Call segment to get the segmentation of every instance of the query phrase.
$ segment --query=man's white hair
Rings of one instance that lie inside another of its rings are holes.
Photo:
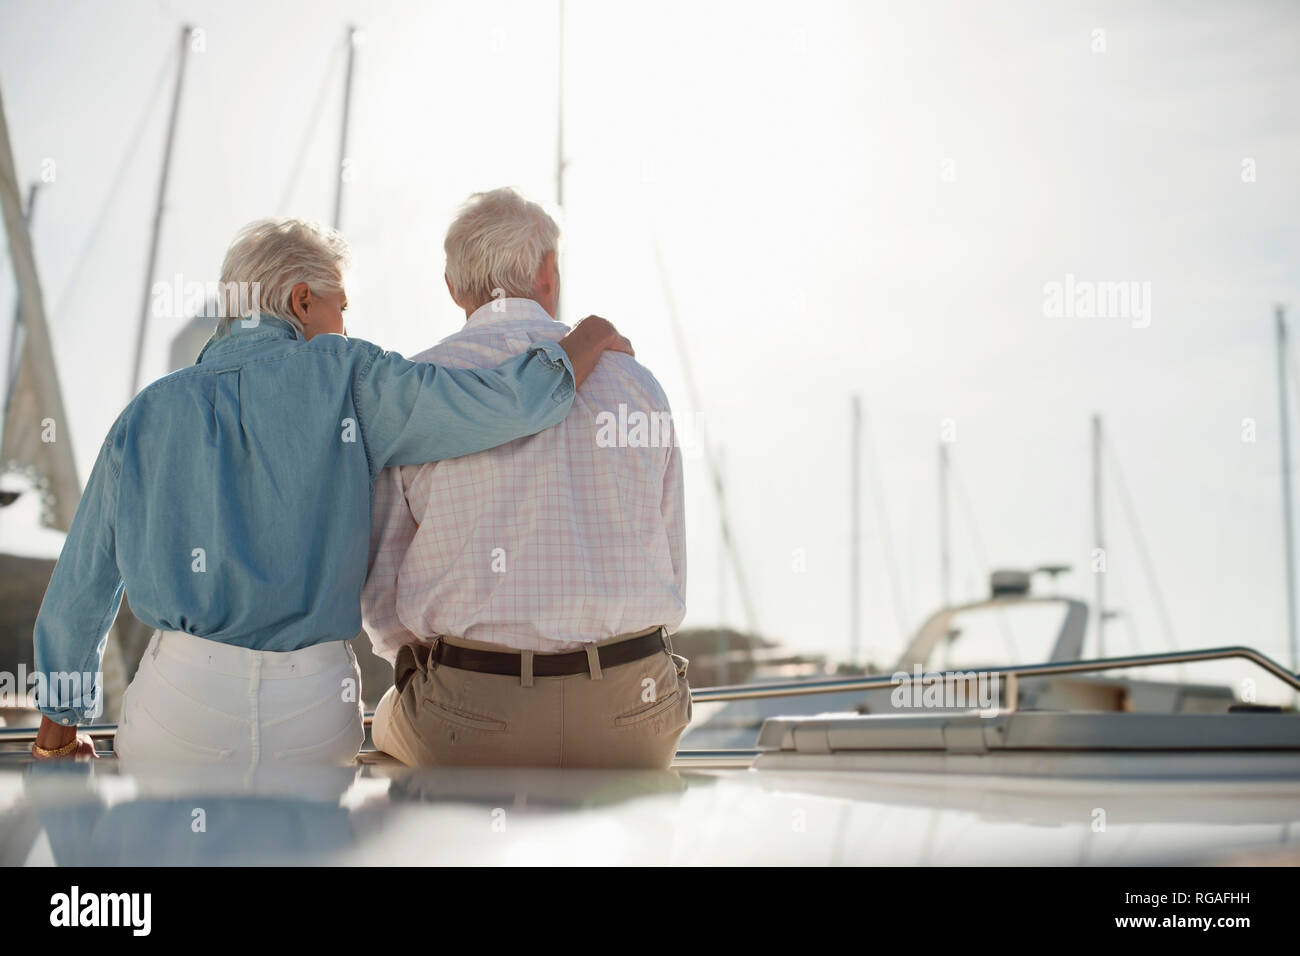
[[[547,254],[558,251],[560,229],[554,220],[538,203],[527,200],[515,190],[507,187],[472,195],[451,225],[445,238],[446,274],[462,306],[480,307],[496,296],[532,298],[534,280]]]
[[[268,218],[252,222],[241,229],[227,251],[222,267],[221,282],[228,295],[242,283],[257,289],[259,312],[289,321],[301,333],[303,328],[291,309],[291,292],[296,283],[305,282],[314,294],[336,293],[343,288],[343,273],[350,262],[350,249],[341,234],[312,222],[288,218]],[[233,321],[242,318],[237,309],[222,309],[216,335],[226,335]]]

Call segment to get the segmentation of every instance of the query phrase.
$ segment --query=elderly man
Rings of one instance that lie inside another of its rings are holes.
[[[468,454],[554,426],[566,416],[576,390],[605,348],[631,348],[603,318],[584,320],[565,340],[541,343],[484,372],[413,363],[344,333],[346,243],[338,234],[298,220],[262,220],[245,227],[230,247],[221,272],[224,290],[253,290],[254,312],[227,315],[195,364],[149,385],[123,410],[104,441],[39,611],[34,638],[42,723],[33,751],[38,758],[89,756],[93,745],[75,732],[78,722],[95,713],[102,643],[126,587],[135,613],[157,631],[126,694],[114,748],[124,760],[220,763],[245,769],[278,762],[348,763],[363,739],[357,664],[347,640],[360,628],[360,595],[367,565],[373,484],[384,467]]]
[[[378,653],[395,664],[395,685],[377,706],[373,728],[375,745],[410,765],[522,765],[564,767],[668,767],[692,712],[684,659],[673,654],[669,639],[683,618],[685,569],[682,466],[670,427],[615,436],[609,423],[641,414],[656,422],[669,422],[668,402],[653,375],[627,354],[601,359],[561,425],[479,454],[420,466],[386,469],[377,485],[370,571],[363,592],[363,621]],[[415,359],[455,367],[486,367],[563,337],[569,329],[554,320],[560,288],[557,264],[558,228],[547,212],[509,188],[474,195],[447,232],[446,285],[467,318],[465,327]]]

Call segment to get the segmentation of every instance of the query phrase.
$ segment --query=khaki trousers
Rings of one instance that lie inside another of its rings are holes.
[[[413,643],[400,648],[395,663],[395,683],[378,704],[371,729],[375,746],[410,766],[515,766],[668,769],[675,755],[677,743],[691,717],[690,690],[686,678],[688,660],[672,653],[665,631],[663,650],[633,662],[601,669],[595,649],[639,636],[625,635],[589,645],[587,673],[554,677],[532,677],[531,661],[540,653],[520,651],[523,676],[497,675],[439,665],[431,655],[432,645]],[[449,638],[436,638],[458,647],[510,652],[499,645]]]

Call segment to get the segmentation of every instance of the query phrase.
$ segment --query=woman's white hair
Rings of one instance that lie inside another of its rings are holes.
[[[445,240],[446,274],[461,305],[477,308],[499,296],[532,298],[534,280],[547,254],[558,251],[560,229],[552,217],[537,203],[527,200],[515,190],[507,187],[472,195],[449,228]]]
[[[229,301],[235,301],[235,289],[244,303],[249,299],[248,289],[256,289],[258,312],[287,320],[302,333],[302,327],[291,308],[291,291],[296,284],[305,282],[314,294],[334,293],[343,289],[343,273],[350,262],[350,250],[341,233],[312,222],[288,218],[268,218],[252,222],[241,229],[227,251],[222,265],[221,286]],[[239,309],[222,309],[217,328],[217,336],[226,335],[233,321],[244,317]]]

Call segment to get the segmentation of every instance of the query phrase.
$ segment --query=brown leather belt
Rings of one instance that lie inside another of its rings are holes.
[[[439,640],[433,652],[438,665],[500,675],[521,676],[521,652],[496,652],[460,647]],[[601,668],[611,667],[642,659],[670,648],[661,627],[648,634],[597,648]],[[532,672],[534,676],[567,676],[590,672],[586,650],[557,653],[534,652],[532,659]]]

